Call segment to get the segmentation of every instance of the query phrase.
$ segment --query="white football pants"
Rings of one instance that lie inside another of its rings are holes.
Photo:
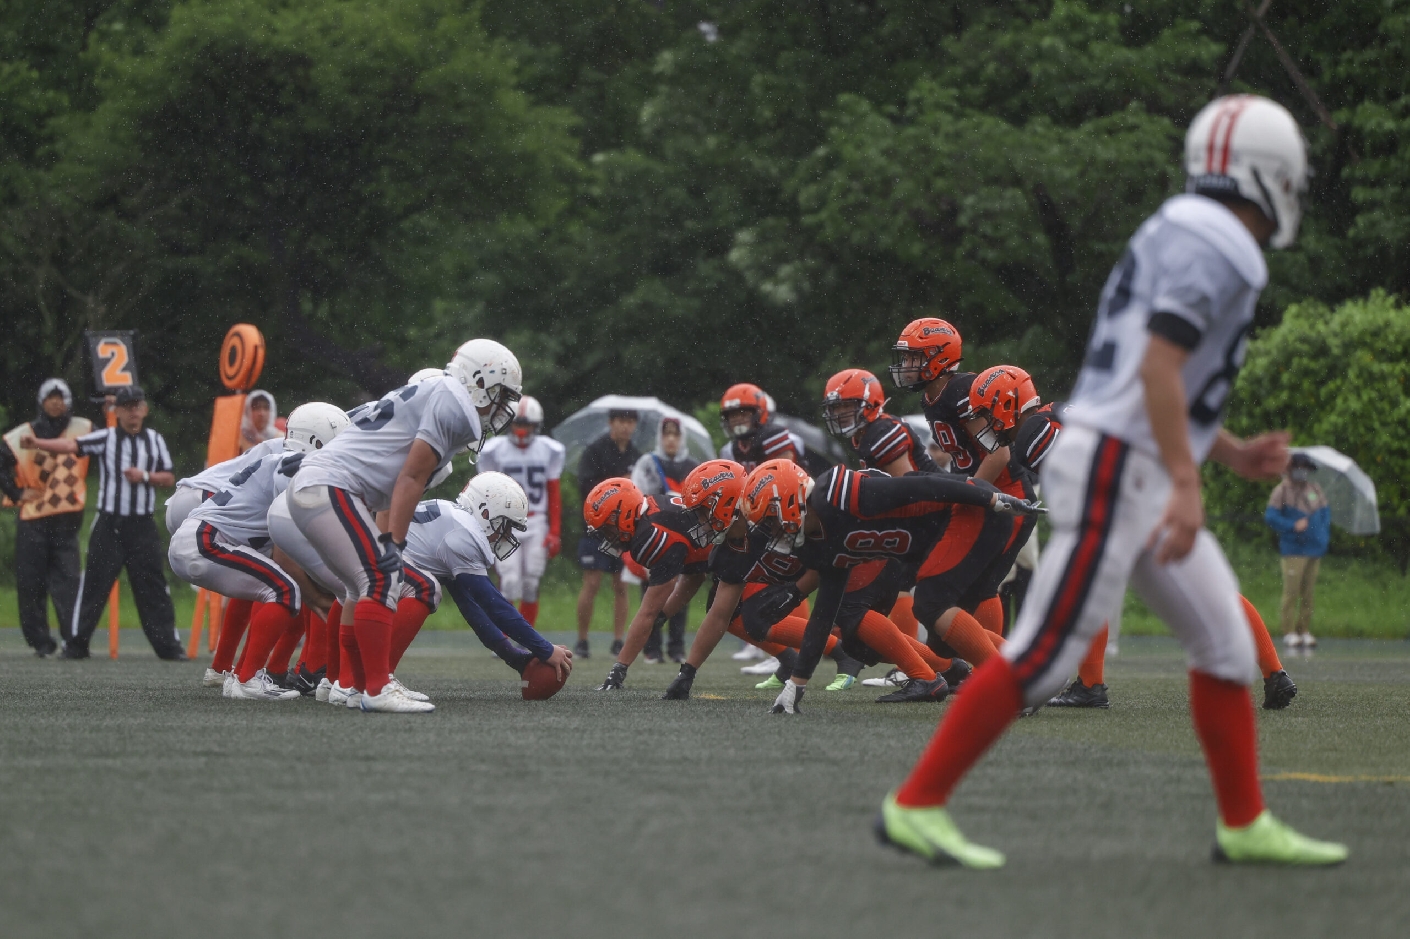
[[[500,580],[500,592],[510,601],[537,602],[540,581],[546,569],[548,557],[544,541],[548,534],[547,518],[543,516],[530,516],[526,531],[519,535],[520,546],[508,559],[495,563]]]
[[[348,595],[357,599],[367,598],[376,600],[394,611],[401,594],[400,574],[386,574],[377,566],[382,554],[375,518],[359,497],[345,490],[319,484],[300,487],[297,476],[286,493],[290,517],[334,575],[346,586]]]
[[[263,553],[230,539],[210,524],[190,518],[171,538],[167,557],[174,573],[184,581],[229,598],[280,604],[293,613],[300,612],[301,598],[297,584],[289,574]]]

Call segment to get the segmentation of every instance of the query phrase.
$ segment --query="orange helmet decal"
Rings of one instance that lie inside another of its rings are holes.
[[[957,369],[962,357],[962,341],[959,331],[949,323],[938,318],[929,317],[914,320],[904,328],[893,347],[893,362],[890,371],[894,383],[902,389],[915,390],[946,373]]]
[[[837,373],[826,384],[822,411],[825,424],[830,432],[836,435],[849,437],[857,433],[867,424],[879,417],[886,402],[880,383],[874,374],[863,369],[853,368]]]
[[[587,531],[603,535],[603,550],[608,554],[620,555],[623,546],[630,543],[636,531],[636,526],[646,508],[646,499],[630,479],[623,477],[611,477],[599,483],[589,493],[582,508]],[[610,526],[613,532],[603,532]]]
[[[1007,443],[1007,437],[1016,427],[1024,412],[1041,404],[1040,399],[1030,375],[1017,366],[1001,365],[986,370],[975,377],[970,390],[969,403],[973,416],[986,420],[988,425],[975,439],[990,452]]]
[[[717,459],[704,462],[695,467],[683,481],[680,494],[683,505],[690,510],[708,508],[708,524],[712,532],[718,535],[728,530],[733,521],[743,493],[746,475],[743,466],[730,460]]]
[[[755,433],[767,423],[771,415],[768,396],[759,386],[749,383],[739,383],[728,388],[722,397],[720,404],[722,426],[727,437],[732,438],[749,436]],[[729,419],[730,412],[753,411],[754,415],[749,423],[733,425]]]

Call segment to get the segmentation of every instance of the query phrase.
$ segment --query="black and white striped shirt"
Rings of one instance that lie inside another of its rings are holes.
[[[97,431],[75,438],[80,452],[95,458],[100,470],[100,485],[96,507],[98,511],[123,516],[152,515],[156,506],[156,489],[148,483],[131,483],[122,473],[126,468],[135,467],[152,473],[173,471],[173,464],[166,443],[160,434],[146,427],[133,436],[116,427]]]

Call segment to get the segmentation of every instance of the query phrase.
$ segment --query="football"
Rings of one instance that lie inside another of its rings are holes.
[[[532,659],[524,669],[521,682],[521,693],[524,700],[545,700],[555,695],[565,684],[567,678],[560,680],[554,668],[537,659]]]

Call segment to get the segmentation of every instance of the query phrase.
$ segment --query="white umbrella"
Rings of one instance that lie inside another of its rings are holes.
[[[570,416],[553,428],[550,435],[567,448],[565,470],[575,472],[583,448],[608,432],[608,414],[612,410],[635,410],[640,417],[632,442],[641,453],[650,453],[655,449],[658,424],[662,415],[680,419],[687,452],[698,460],[704,461],[716,457],[710,434],[699,421],[655,397],[639,396],[607,395],[599,398]]]
[[[1354,535],[1371,535],[1379,533],[1380,527],[1376,489],[1374,483],[1351,458],[1328,446],[1293,447],[1291,452],[1303,454],[1318,465],[1315,480],[1326,496],[1331,512],[1332,523]]]

